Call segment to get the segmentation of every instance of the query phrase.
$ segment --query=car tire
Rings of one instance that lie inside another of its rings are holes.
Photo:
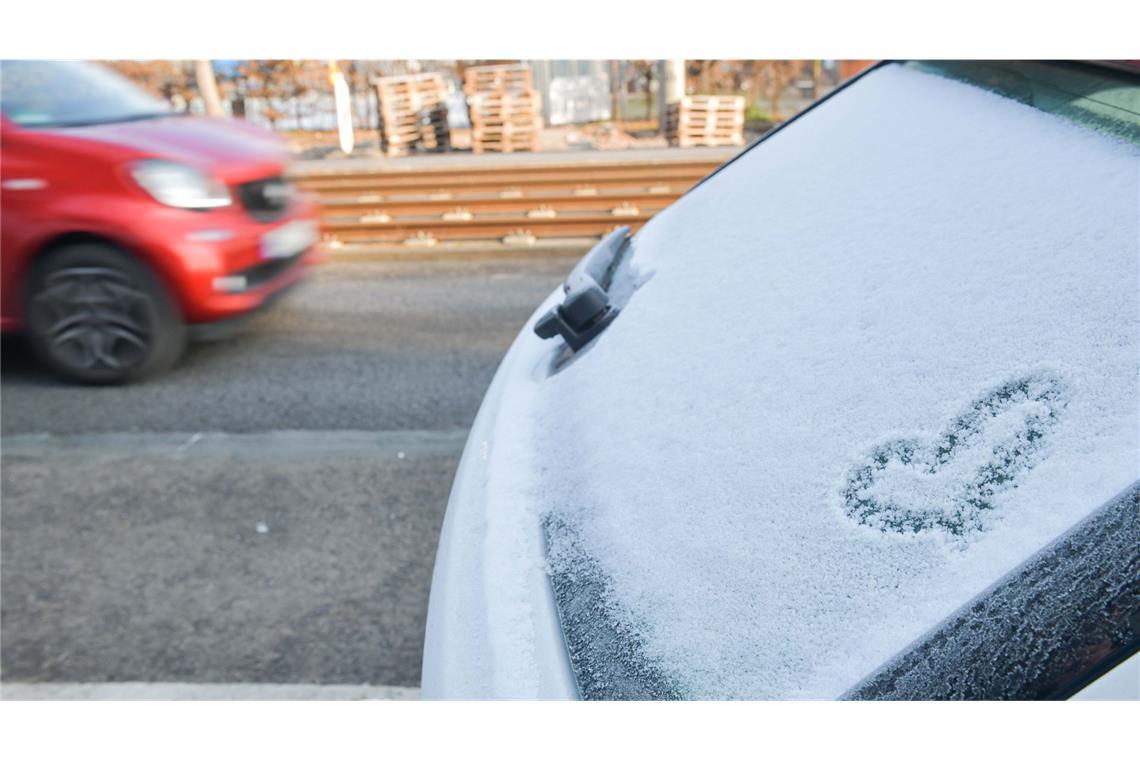
[[[25,317],[31,344],[42,359],[59,374],[82,383],[101,384],[125,383],[152,376],[170,368],[181,356],[187,343],[187,328],[174,299],[154,273],[138,259],[110,244],[84,243],[57,248],[35,264],[28,285]]]

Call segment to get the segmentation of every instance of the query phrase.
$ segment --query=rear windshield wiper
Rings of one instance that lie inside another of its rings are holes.
[[[618,314],[618,309],[611,304],[608,292],[621,254],[629,240],[630,226],[622,226],[611,232],[594,246],[573,269],[563,285],[565,295],[563,303],[553,308],[536,322],[534,331],[540,338],[547,339],[560,334],[573,352],[581,349],[609,325]]]

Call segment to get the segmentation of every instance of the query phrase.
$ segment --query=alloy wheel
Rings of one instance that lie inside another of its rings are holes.
[[[127,275],[112,268],[95,266],[73,266],[53,272],[46,278],[43,289],[33,297],[31,315],[33,328],[42,335],[46,347],[53,357],[67,366],[82,371],[99,370],[124,371],[146,360],[153,340],[156,318],[152,300]]]

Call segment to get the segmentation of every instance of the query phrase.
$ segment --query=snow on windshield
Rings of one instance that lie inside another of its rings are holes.
[[[578,551],[551,551],[552,572],[570,577],[583,556],[605,575],[607,612],[637,632],[647,658],[690,698],[831,698],[837,696],[1138,477],[1140,341],[1140,155],[1135,147],[965,84],[892,65],[877,71],[762,144],[654,219],[634,240],[627,281],[640,283],[622,313],[596,343],[539,384],[534,445],[542,478],[534,499],[573,531]]]

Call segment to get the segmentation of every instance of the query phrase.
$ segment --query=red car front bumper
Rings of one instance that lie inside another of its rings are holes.
[[[159,268],[178,301],[186,321],[193,325],[232,319],[256,310],[299,281],[309,266],[323,258],[315,205],[305,199],[292,204],[288,214],[271,223],[256,222],[236,208],[202,214],[189,214],[176,210],[161,210],[161,219],[150,219],[146,227],[155,232],[139,243],[147,250],[147,257]],[[295,250],[267,251],[267,243],[283,231],[292,232]]]

